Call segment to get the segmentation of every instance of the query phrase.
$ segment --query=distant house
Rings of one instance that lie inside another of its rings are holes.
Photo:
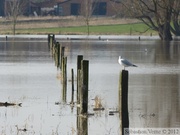
[[[27,0],[27,4],[26,6],[23,14],[27,16],[32,15],[44,16],[49,15],[66,16],[75,15],[73,16],[82,15],[86,15],[87,13],[95,16],[112,16],[117,14],[117,10],[121,8],[121,5],[117,2],[120,0],[51,0],[43,2],[36,3],[31,1],[32,0]],[[7,2],[13,1],[11,0],[0,0],[0,16],[6,16],[8,15],[7,10]]]
[[[117,0],[84,0],[59,0],[59,2],[57,4],[57,11],[58,15],[66,16],[71,15],[84,15],[88,13],[88,14],[102,16],[112,16],[117,14],[118,7],[119,8],[121,8],[119,2],[117,2]]]
[[[32,1],[30,7],[31,11],[31,14],[34,14],[36,11],[37,15],[45,16],[48,15],[58,15],[57,12],[57,3],[64,1],[67,1],[65,0],[51,0],[47,1],[34,3]]]
[[[87,14],[87,12],[92,15],[101,16],[112,16],[117,14],[117,10],[119,9],[121,5],[118,2],[118,0],[51,0],[49,1],[38,3],[35,4],[41,9],[40,12],[37,13],[40,15],[51,15],[66,16],[75,15],[75,16],[79,15],[83,15]]]

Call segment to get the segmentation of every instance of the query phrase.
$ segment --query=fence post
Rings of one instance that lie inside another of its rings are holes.
[[[81,67],[82,67],[81,71],[82,69],[81,74],[81,78],[82,82],[80,82],[82,85],[80,92],[80,114],[85,115],[83,114],[87,115],[88,111],[88,84],[89,78],[88,80],[89,76],[89,61],[85,60],[84,60],[82,61],[81,62]]]
[[[79,84],[80,80],[80,76],[81,64],[82,59],[83,61],[83,56],[82,55],[78,55],[77,58],[77,104],[79,104],[80,103],[79,98],[79,90],[81,89],[80,86],[80,82]]]
[[[55,66],[57,66],[57,69],[60,65],[60,59],[59,61],[60,57],[59,54],[60,56],[60,46],[59,42],[56,42],[53,47],[53,55],[55,62]]]
[[[121,74],[120,72],[119,83],[119,108],[121,120],[121,123],[122,135],[128,135],[127,133],[125,134],[124,130],[128,130],[129,126],[129,122],[128,107],[128,71],[124,70],[122,70]]]
[[[74,71],[75,70],[71,69],[71,73],[72,77],[71,76],[72,82],[72,91],[71,104],[74,104]]]
[[[62,62],[64,55],[65,47],[61,46],[63,47],[60,47],[60,68],[62,71]]]
[[[63,92],[63,98],[64,102],[66,102],[66,98],[67,88],[67,57],[63,57],[62,60],[62,78]]]

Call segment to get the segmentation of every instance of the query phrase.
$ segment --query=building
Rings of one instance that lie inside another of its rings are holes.
[[[99,16],[111,16],[116,15],[118,10],[121,8],[121,4],[117,1],[119,0],[52,0],[48,1],[35,4],[41,9],[40,12],[36,13],[39,15],[52,15],[63,16],[67,16],[76,15],[74,16],[81,15],[86,15],[88,14],[94,16],[92,15]],[[37,6],[36,7],[37,9]]]
[[[64,16],[75,15],[85,15],[90,14],[88,15],[105,16],[112,16],[117,14],[118,9],[122,8],[121,7],[121,4],[119,2],[111,0],[62,0],[58,2],[57,3],[57,14],[60,15]]]
[[[60,16],[67,16],[76,15],[74,16],[81,15],[102,16],[112,16],[117,15],[117,11],[121,8],[121,4],[119,4],[118,0],[51,0],[43,2],[37,3],[32,2],[31,0],[26,0],[27,5],[22,7],[26,9],[24,9],[22,14],[28,16],[36,15],[39,16],[53,15]],[[7,3],[13,1],[11,0],[0,0],[0,16],[6,16],[8,15],[7,11]]]
[[[4,10],[4,4],[5,0],[0,0],[0,16],[4,16],[5,15]]]

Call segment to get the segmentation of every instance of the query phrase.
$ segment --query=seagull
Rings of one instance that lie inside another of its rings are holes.
[[[137,66],[129,62],[128,60],[124,59],[120,56],[119,57],[118,61],[120,65],[124,66],[124,70],[126,66],[127,67],[131,67],[129,66],[133,67],[137,67]]]

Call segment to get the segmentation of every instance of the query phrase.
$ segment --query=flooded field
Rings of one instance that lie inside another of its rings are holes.
[[[15,42],[0,42],[0,102],[17,103],[22,103],[22,105],[11,106],[5,107],[0,105],[0,135],[78,135],[76,106],[72,107],[69,104],[71,100],[71,69],[74,69],[76,78],[77,55],[83,55],[85,60],[89,60],[89,113],[95,114],[89,117],[85,126],[89,135],[120,135],[121,133],[119,114],[109,115],[109,110],[117,110],[119,105],[118,89],[119,77],[119,73],[124,68],[120,66],[117,61],[119,55],[129,60],[138,66],[137,68],[133,67],[127,68],[129,72],[129,94],[128,98],[129,118],[130,128],[180,128],[180,42],[176,41],[167,43],[164,43],[158,40],[150,41],[92,41],[67,41],[60,42],[65,48],[65,56],[67,56],[68,78],[68,82],[66,100],[64,100],[62,93],[62,88],[60,72],[55,66],[54,61],[48,48],[46,40],[42,41],[19,41]],[[96,95],[102,100],[102,106],[106,109],[103,111],[94,112],[93,109]]]

